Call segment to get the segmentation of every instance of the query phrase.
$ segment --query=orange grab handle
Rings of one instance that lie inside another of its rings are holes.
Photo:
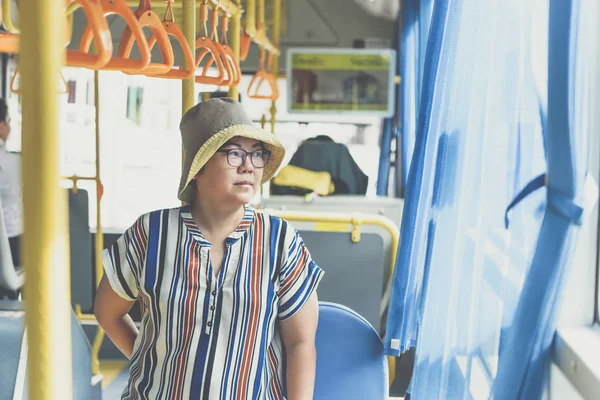
[[[271,73],[266,72],[264,67],[266,51],[261,48],[259,66],[258,70],[250,82],[247,93],[249,98],[260,99],[277,100],[279,96],[279,92],[276,79]],[[271,91],[271,95],[259,95],[258,92],[265,80],[268,83]],[[269,55],[269,66],[272,60],[271,55]]]
[[[277,100],[279,93],[276,82],[270,73],[263,71],[258,71],[254,76],[250,82],[247,94],[249,98],[258,99]],[[271,91],[271,95],[259,95],[258,93],[264,82],[268,83]]]
[[[112,56],[113,47],[111,34],[101,5],[97,0],[74,0],[74,2],[81,4],[85,13],[96,44],[97,54],[91,54],[85,51],[77,50],[67,50],[67,65],[71,66],[88,68],[93,69],[100,69],[106,65],[110,60]]]
[[[228,45],[226,36],[228,28],[228,20],[225,14],[222,18],[222,32],[224,44],[220,44],[221,50],[220,54],[227,72],[227,77],[221,83],[221,85],[236,86],[240,83],[242,76],[241,70],[238,62],[235,61],[235,56],[232,49]],[[206,70],[211,67],[215,60],[211,59],[207,63],[205,67]]]
[[[224,71],[225,73],[221,82],[220,85],[228,86],[232,85],[235,79],[234,74],[234,70],[229,62],[225,53],[223,45],[217,41],[215,41],[215,46],[218,50],[218,54],[224,67]],[[212,64],[211,60],[204,66],[203,73],[206,74]]]
[[[220,55],[223,60],[224,67],[227,73],[227,77],[223,79],[223,81],[219,84],[230,86],[237,86],[241,81],[242,76],[241,69],[239,65],[235,60],[235,56],[232,49],[227,45],[222,45],[218,44],[220,48]],[[207,71],[213,64],[216,59],[212,58],[205,64],[204,70]]]
[[[158,16],[151,8],[151,4],[150,0],[140,0],[140,5],[134,14],[138,17],[138,24],[142,27],[149,27],[156,38],[159,47],[163,58],[163,63],[154,63],[150,62],[145,68],[138,72],[151,75],[164,74],[170,71],[174,63],[174,53],[168,35],[162,22]],[[130,30],[126,29],[121,39],[118,53],[120,57],[129,57],[133,46],[134,40]]]
[[[194,66],[196,65],[193,53],[189,46],[185,37],[180,27],[176,23],[169,21],[164,21],[163,25],[168,35],[175,37],[180,44],[184,58],[186,59],[187,65],[185,69],[182,64],[179,68],[172,68],[164,74],[154,74],[143,72],[145,75],[169,79],[188,79],[195,75],[195,71]],[[148,44],[151,50],[157,41],[154,33],[148,41]]]
[[[135,72],[140,71],[147,66],[150,61],[150,50],[146,41],[142,28],[138,23],[137,18],[125,0],[98,0],[102,7],[104,16],[117,15],[121,16],[125,21],[127,25],[126,29],[134,36],[139,48],[140,55],[140,59],[134,59],[117,56],[113,58],[111,49],[111,60],[101,69],[108,70],[114,70],[128,72]],[[89,52],[93,38],[93,33],[91,28],[88,24],[84,30],[80,39],[79,50],[82,52]]]
[[[218,43],[212,40],[207,36],[206,27],[206,23],[208,19],[208,7],[205,0],[200,7],[200,21],[202,21],[202,28],[204,28],[205,34],[197,37],[195,43],[195,50],[200,50],[195,59],[195,65],[198,69],[206,55],[210,56],[208,63],[212,60],[216,64],[218,75],[216,76],[211,76],[207,75],[209,67],[203,67],[201,74],[195,76],[195,82],[203,84],[218,85],[225,79],[225,66],[221,57],[222,53],[222,49]]]
[[[226,59],[233,69],[234,79],[232,83],[233,86],[237,86],[241,82],[242,76],[240,65],[235,59],[235,56],[231,47],[227,45],[222,46]]]
[[[167,34],[174,37],[180,44],[183,55],[186,61],[187,69],[182,65],[178,68],[171,68],[167,73],[155,75],[147,74],[146,75],[169,79],[188,79],[194,76],[195,70],[195,60],[191,49],[180,27],[175,23],[172,8],[172,0],[168,0],[166,12],[162,23]],[[157,37],[153,34],[148,41],[149,48],[152,49],[157,41]],[[170,20],[167,19],[170,13]]]
[[[195,82],[204,84],[219,85],[224,79],[226,73],[224,64],[221,57],[219,46],[217,47],[218,43],[214,42],[205,36],[201,36],[196,39],[196,50],[200,49],[200,52],[196,56],[195,63],[196,67],[199,67],[205,56],[210,55],[211,56],[210,60],[214,62],[217,68],[218,75],[213,77],[208,75],[207,74],[209,67],[205,66],[200,75],[196,75]]]

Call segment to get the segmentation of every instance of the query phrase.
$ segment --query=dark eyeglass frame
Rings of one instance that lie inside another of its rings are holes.
[[[250,152],[240,148],[236,148],[232,149],[220,149],[216,151],[227,155],[227,160],[228,164],[232,167],[238,168],[243,166],[246,162],[249,155],[251,163],[255,168],[260,169],[265,168],[269,161],[271,155],[271,151],[265,149],[261,149]],[[230,158],[230,154],[233,152],[242,152],[241,162],[239,165],[235,165]],[[260,157],[262,163],[262,156],[256,154],[261,152],[263,156],[266,156],[266,160],[262,166],[258,166],[255,164],[254,157]]]

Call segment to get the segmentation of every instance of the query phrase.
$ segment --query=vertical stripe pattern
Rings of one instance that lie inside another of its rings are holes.
[[[269,216],[248,208],[238,227],[227,239],[223,263],[215,277],[210,260],[211,243],[204,238],[194,222],[189,207],[153,211],[139,218],[103,255],[105,273],[114,291],[124,299],[140,301],[142,313],[140,333],[136,340],[129,368],[130,376],[129,383],[122,395],[121,400],[166,399],[172,400],[187,399],[256,399],[283,400],[285,394],[284,349],[276,321],[290,318],[300,310],[317,287],[323,272],[313,261],[301,238],[289,223],[277,217]]]

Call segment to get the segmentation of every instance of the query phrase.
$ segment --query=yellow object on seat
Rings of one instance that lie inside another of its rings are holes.
[[[273,184],[280,186],[292,188],[297,188],[312,191],[322,196],[326,196],[332,194],[335,189],[330,173],[326,172],[317,172],[291,165],[286,165],[273,180]]]

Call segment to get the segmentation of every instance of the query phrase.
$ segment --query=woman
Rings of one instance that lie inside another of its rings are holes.
[[[95,313],[99,323],[113,342],[130,360],[130,379],[121,399],[312,399],[316,364],[315,338],[318,316],[318,304],[315,290],[324,272],[313,262],[301,238],[285,220],[259,213],[247,207],[262,184],[272,178],[284,158],[284,148],[274,135],[255,127],[238,102],[228,97],[201,102],[183,116],[180,126],[184,151],[184,165],[178,196],[186,205],[179,208],[155,211],[140,217],[113,246],[103,252],[104,276],[97,291]],[[127,313],[137,299],[141,303],[142,317],[139,333]]]

